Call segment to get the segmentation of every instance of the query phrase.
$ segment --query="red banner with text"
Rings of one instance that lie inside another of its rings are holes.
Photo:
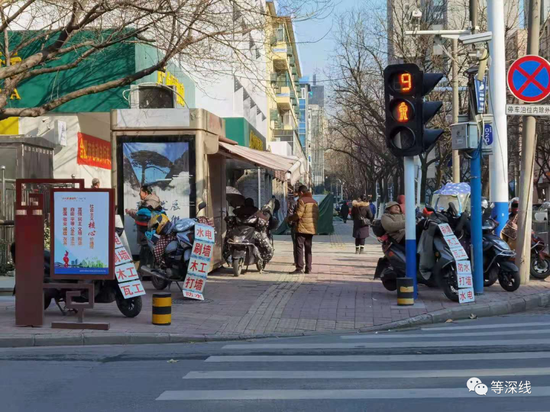
[[[111,143],[107,141],[88,135],[78,132],[78,146],[77,163],[80,165],[85,165],[98,167],[106,169],[111,169]]]

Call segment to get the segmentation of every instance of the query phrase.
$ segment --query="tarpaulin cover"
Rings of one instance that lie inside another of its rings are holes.
[[[314,195],[313,197],[317,202],[319,206],[319,218],[317,227],[318,231],[318,235],[329,235],[334,233],[333,218],[333,207],[334,199],[332,193],[327,195]],[[275,235],[281,235],[290,233],[289,227],[287,223],[283,221],[279,227],[272,233]]]

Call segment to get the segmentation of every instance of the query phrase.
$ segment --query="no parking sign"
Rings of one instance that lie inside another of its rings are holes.
[[[507,78],[508,86],[512,94],[517,98],[525,102],[532,103],[538,102],[546,98],[550,93],[550,63],[545,59],[539,56],[533,55],[527,55],[516,60],[510,67]]]

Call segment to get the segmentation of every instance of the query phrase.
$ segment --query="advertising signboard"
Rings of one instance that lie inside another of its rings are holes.
[[[52,189],[51,194],[51,231],[52,235],[51,246],[51,277],[59,279],[77,279],[112,280],[114,276],[114,237],[115,233],[114,222],[114,189]]]

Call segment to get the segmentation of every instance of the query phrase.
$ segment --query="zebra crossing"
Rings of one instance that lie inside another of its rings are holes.
[[[550,400],[550,322],[533,322],[498,325],[475,325],[435,327],[412,331],[279,340],[238,343],[228,343],[222,346],[219,354],[208,356],[197,369],[182,372],[180,389],[161,392],[156,400],[160,402],[181,401],[199,402],[206,411],[211,403],[213,411],[220,407],[215,401],[225,401],[223,410],[241,410],[242,402],[255,401],[256,411],[273,402],[285,401],[307,411],[311,401],[322,401],[328,410],[350,403],[363,411],[357,401],[367,401],[383,410],[406,406],[406,410],[442,410],[426,408],[427,403],[439,405],[447,411],[455,411],[452,400],[464,410],[466,406],[471,410],[487,410],[488,401],[493,406],[501,405],[501,410],[527,411],[550,410],[547,404]],[[476,386],[468,388],[471,378],[476,378]],[[322,411],[324,406],[315,406],[315,412]]]

